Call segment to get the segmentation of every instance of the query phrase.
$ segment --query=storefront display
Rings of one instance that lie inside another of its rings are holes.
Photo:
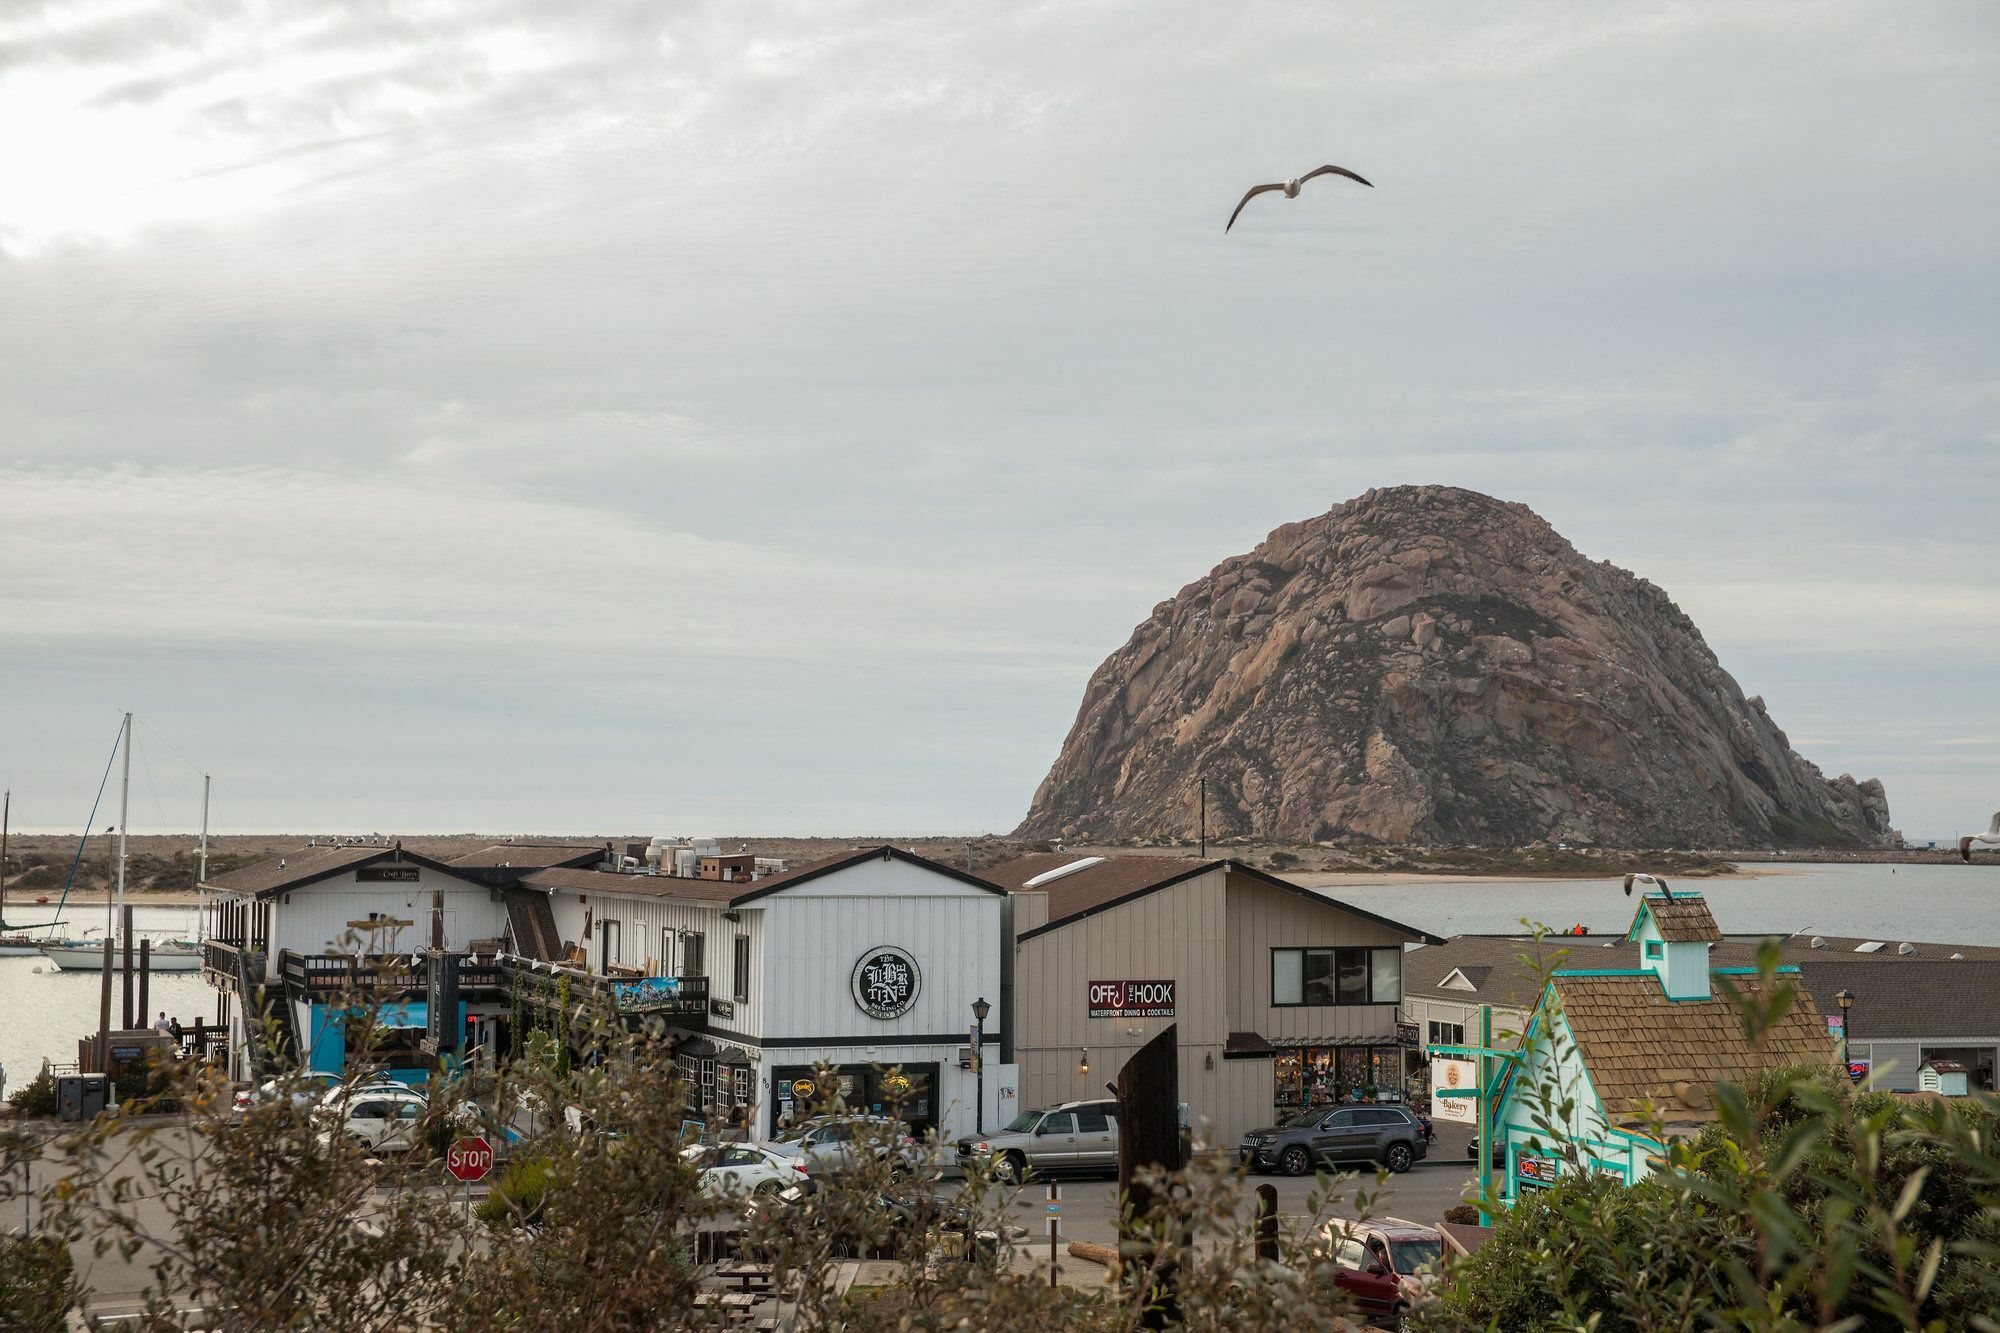
[[[1389,1045],[1368,1046],[1280,1046],[1273,1061],[1274,1105],[1280,1111],[1358,1101],[1403,1099],[1403,1053],[1400,1047]]]
[[[936,1087],[939,1067],[935,1062],[888,1069],[873,1067],[842,1067],[821,1078],[811,1066],[780,1066],[773,1071],[773,1130],[834,1110],[836,1104],[849,1113],[893,1116],[907,1122],[916,1136],[937,1126]]]

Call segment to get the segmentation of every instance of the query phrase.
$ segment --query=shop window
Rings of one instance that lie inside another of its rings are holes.
[[[1399,1004],[1402,949],[1349,947],[1326,949],[1273,949],[1271,1003],[1275,1006],[1306,1006]]]

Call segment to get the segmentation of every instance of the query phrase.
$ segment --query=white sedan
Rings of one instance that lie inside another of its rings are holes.
[[[426,1098],[417,1093],[376,1088],[354,1089],[345,1106],[330,1111],[324,1107],[316,1114],[335,1123],[322,1136],[322,1142],[336,1129],[355,1139],[373,1151],[409,1150],[418,1146],[418,1134],[429,1105]]]
[[[806,1183],[806,1169],[797,1158],[758,1144],[734,1143],[719,1145],[695,1144],[683,1149],[683,1157],[699,1168],[701,1189],[712,1194],[774,1194],[785,1188]]]

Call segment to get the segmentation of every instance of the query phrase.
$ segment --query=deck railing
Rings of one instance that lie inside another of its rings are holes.
[[[265,977],[267,956],[263,951],[244,948],[239,942],[208,938],[202,942],[204,978],[213,986],[233,992],[240,992],[242,979],[246,974],[254,985]]]
[[[424,990],[429,985],[423,957],[406,954],[383,955],[303,954],[287,950],[280,953],[280,976],[289,991],[310,998],[365,991],[411,992]],[[457,981],[461,993],[498,989],[503,981],[495,960],[461,956]]]
[[[503,957],[497,961],[502,985],[511,986],[518,980],[525,1000],[546,1006],[560,1004],[566,989],[569,1006],[601,1007],[620,1016],[664,1015],[684,1021],[708,1015],[709,982],[706,976],[680,977],[654,976],[628,977],[606,976],[552,963],[538,963],[515,957]]]

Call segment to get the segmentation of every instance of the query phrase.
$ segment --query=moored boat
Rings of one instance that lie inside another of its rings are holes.
[[[102,939],[71,939],[43,943],[35,951],[45,955],[58,969],[66,971],[102,971],[104,955]],[[194,941],[171,940],[154,944],[148,951],[149,970],[159,972],[196,970],[201,965],[202,951]],[[114,944],[112,963],[114,968],[122,967],[122,946]],[[135,944],[134,955],[136,966],[137,952]]]

